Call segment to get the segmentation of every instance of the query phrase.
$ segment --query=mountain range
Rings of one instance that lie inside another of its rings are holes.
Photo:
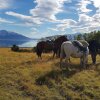
[[[0,30],[0,40],[30,40],[32,38],[29,38],[23,35],[17,33],[4,30]]]
[[[33,38],[35,39],[27,37],[23,35],[19,34],[15,32],[12,32],[4,30],[0,30],[0,47],[10,47],[15,44],[15,45],[19,45],[20,46],[24,44],[27,44],[27,42],[29,47],[30,45],[28,44],[32,43],[32,44],[36,43],[34,44],[38,43],[35,41],[39,40],[41,41],[44,40],[42,41],[49,40],[54,40],[62,35],[57,35],[45,37],[40,39],[37,39]],[[74,34],[63,34],[70,40],[74,40],[75,36],[76,36],[81,33],[76,33]]]
[[[39,39],[41,40],[45,40],[43,41],[50,40],[54,40],[59,37],[63,35],[53,35],[55,36],[50,36]],[[73,34],[63,34],[70,40],[74,40],[77,35],[82,34],[80,33],[75,33]]]
[[[9,47],[15,44],[18,45],[20,45],[31,40],[32,40],[32,39],[23,35],[17,33],[4,30],[0,30],[0,47]]]

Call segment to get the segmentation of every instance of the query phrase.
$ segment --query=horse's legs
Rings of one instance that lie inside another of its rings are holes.
[[[87,69],[88,59],[88,55],[86,55],[85,62],[86,67]]]
[[[70,57],[68,60],[70,64],[71,62]]]
[[[91,53],[91,56],[93,64],[97,63],[96,62],[96,55],[98,54],[94,53]]]
[[[40,59],[42,59],[42,56],[40,56]]]
[[[66,57],[65,61],[67,64],[70,60],[70,58],[68,57]]]
[[[82,54],[84,55],[80,58],[80,65],[85,69],[86,69],[86,65],[88,62],[88,56],[86,54]]]
[[[60,51],[62,50],[58,49],[57,54],[59,58],[60,56]]]
[[[39,53],[38,56],[38,58],[42,59],[42,53]]]
[[[53,59],[55,57],[56,53],[54,50],[53,55]]]
[[[53,52],[53,59],[55,56],[55,52]]]
[[[63,57],[60,57],[60,69],[62,66]]]
[[[83,57],[81,57],[80,60],[80,66],[84,67],[82,66],[84,66]]]

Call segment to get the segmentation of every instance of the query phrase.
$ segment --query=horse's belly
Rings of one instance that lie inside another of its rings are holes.
[[[76,53],[78,54],[72,54],[71,57],[75,58],[79,58],[83,55],[80,53]]]

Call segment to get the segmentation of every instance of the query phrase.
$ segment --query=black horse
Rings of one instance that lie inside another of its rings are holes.
[[[91,56],[93,65],[94,64],[96,63],[96,57],[99,51],[100,47],[100,43],[98,41],[94,40],[90,40],[89,43],[89,49]]]
[[[48,52],[52,51],[53,49],[53,42],[48,40],[46,41],[41,41],[37,43],[36,50],[36,54],[39,56],[37,57],[43,58],[41,57],[43,52],[47,53]]]
[[[53,57],[55,57],[55,55],[58,57],[60,57],[60,53],[61,45],[63,42],[68,41],[67,36],[63,35],[64,36],[61,36],[56,39],[55,38],[54,45],[53,51],[54,51]]]
[[[61,36],[59,37],[53,41],[47,41],[49,40],[45,41],[41,41],[37,43],[36,50],[36,54],[39,55],[37,56],[41,58],[43,52],[48,52],[49,50],[49,52],[52,51],[53,51],[53,59],[55,55],[61,56],[60,55],[60,49],[61,45],[64,41],[68,41],[67,37],[65,36]]]

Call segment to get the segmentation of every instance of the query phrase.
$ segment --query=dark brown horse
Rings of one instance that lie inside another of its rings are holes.
[[[41,41],[37,43],[36,50],[36,54],[39,56],[37,57],[43,58],[41,57],[43,52],[49,52],[53,50],[53,42],[51,41]]]
[[[68,41],[67,37],[65,36],[61,36],[59,37],[53,41],[41,41],[37,43],[36,50],[36,54],[39,55],[37,56],[41,58],[43,52],[53,51],[53,57],[56,55],[60,56],[60,49],[61,45],[64,41]]]
[[[93,65],[94,64],[96,63],[96,57],[100,48],[100,43],[98,41],[94,40],[90,40],[89,43],[89,49],[91,56]]]
[[[63,42],[68,41],[67,36],[62,36],[58,37],[56,40],[55,38],[54,45],[53,52],[54,50],[53,58],[56,54],[59,58],[60,57],[60,53],[61,45]]]

